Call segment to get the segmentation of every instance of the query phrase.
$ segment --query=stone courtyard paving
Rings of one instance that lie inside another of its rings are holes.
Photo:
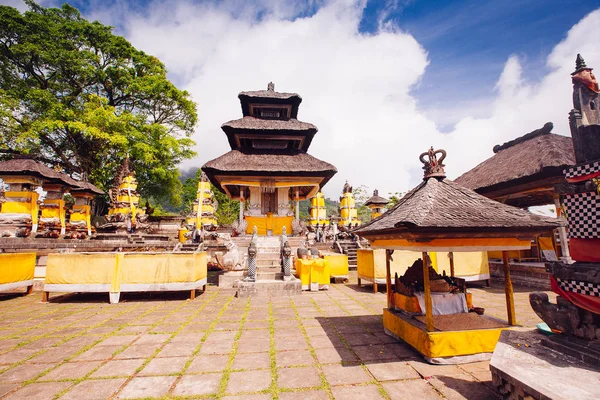
[[[212,287],[192,301],[184,299],[187,293],[123,295],[121,304],[107,305],[108,294],[86,294],[57,296],[49,303],[41,303],[41,292],[30,295],[0,294],[0,398],[12,399],[203,398],[246,399],[434,399],[449,398],[488,399],[498,397],[491,388],[491,376],[486,362],[455,366],[433,366],[426,363],[410,347],[384,335],[381,316],[385,300],[384,292],[373,294],[369,286],[335,284],[327,291],[316,293],[306,292],[297,297],[237,299],[234,291]],[[499,286],[487,287],[472,288],[475,305],[486,307],[486,314],[506,319],[503,288]],[[525,326],[533,326],[539,321],[528,305],[528,290],[517,289],[515,295],[518,320]]]

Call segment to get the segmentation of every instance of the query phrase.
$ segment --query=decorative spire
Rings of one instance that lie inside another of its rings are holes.
[[[349,185],[347,179],[343,187],[343,193],[348,193],[352,192],[352,187]]]
[[[575,71],[571,73],[571,75],[575,75],[584,70],[593,70],[593,68],[588,68],[583,58],[580,54],[577,54],[576,63],[576,69]]]
[[[373,192],[373,197],[378,196],[378,191],[376,188]]]
[[[446,177],[444,167],[443,161],[446,156],[446,151],[442,149],[434,150],[432,146],[428,151],[423,153],[419,156],[419,160],[425,165],[423,166],[424,172],[424,180],[425,180],[431,177],[441,178],[442,179]],[[438,161],[437,154],[442,154]],[[428,160],[423,159],[427,155]]]
[[[269,82],[267,86],[267,91],[269,91],[274,92],[275,90],[275,84],[273,82]]]
[[[208,182],[208,178],[205,172],[202,172],[200,179],[201,182]]]

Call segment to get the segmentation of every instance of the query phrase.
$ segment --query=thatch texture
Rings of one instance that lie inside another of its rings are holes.
[[[575,159],[572,138],[550,133],[539,135],[527,140],[520,141],[516,139],[513,144],[509,143],[502,145],[496,154],[456,179],[456,183],[481,193],[487,188],[513,185],[522,181],[546,177],[555,176],[562,178],[562,169],[575,164]]]
[[[374,195],[368,199],[365,203],[365,206],[374,205],[381,205],[383,206],[388,204],[389,203],[389,199],[384,198],[378,195]]]
[[[88,182],[78,181],[63,173],[56,171],[42,163],[31,159],[14,159],[0,162],[0,175],[31,175],[41,179],[49,183],[61,183],[71,187],[72,188],[77,191],[88,191],[97,194],[102,194],[105,192]]]
[[[279,153],[271,151],[267,152],[244,152],[237,150],[232,150],[215,159],[207,162],[202,168],[210,178],[212,172],[249,172],[272,173],[315,173],[334,174],[338,171],[334,166],[326,162],[320,160],[304,152],[283,152]]]
[[[375,234],[379,232],[389,232],[398,231],[407,232],[430,229],[437,232],[464,230],[471,232],[510,231],[529,230],[549,231],[561,225],[558,220],[538,216],[514,207],[505,205],[487,198],[448,179],[439,180],[435,178],[429,178],[407,194],[392,208],[378,218],[353,231],[359,235]]]
[[[296,131],[317,132],[318,130],[316,126],[312,124],[300,121],[296,119],[283,120],[265,119],[261,119],[249,116],[246,116],[240,119],[229,121],[223,124],[222,129],[229,134],[229,129],[244,130],[262,130],[271,132],[274,131]]]
[[[262,90],[258,91],[244,91],[239,93],[238,98],[242,99],[244,97],[255,98],[278,99],[284,100],[291,99],[295,98],[296,99],[302,100],[300,96],[296,93],[289,93],[279,92],[268,90]]]

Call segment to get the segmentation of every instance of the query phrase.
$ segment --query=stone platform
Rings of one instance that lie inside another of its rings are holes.
[[[268,297],[291,296],[302,294],[302,285],[300,280],[293,278],[295,279],[289,281],[275,280],[258,280],[255,282],[249,282],[239,281],[237,285],[237,298],[260,297]]]
[[[557,336],[549,338],[536,331],[521,332],[515,331],[504,331],[501,336],[490,362],[490,368],[494,385],[505,399],[576,399],[581,400],[598,398],[598,386],[600,382],[600,365],[596,363],[586,363],[577,358],[554,349],[565,345],[564,341],[570,339]],[[555,348],[547,347],[547,343],[556,344]]]

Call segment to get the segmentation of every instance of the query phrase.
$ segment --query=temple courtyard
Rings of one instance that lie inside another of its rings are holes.
[[[0,293],[0,398],[7,399],[207,398],[244,399],[463,399],[487,399],[499,397],[492,388],[488,362],[446,366],[429,365],[407,345],[387,336],[383,331],[382,310],[387,300],[383,290],[373,295],[370,285],[359,288],[352,276],[349,284],[333,284],[328,291],[308,292],[292,297],[237,299],[234,290],[225,290],[211,285],[193,301],[185,298],[190,293],[126,294],[120,304],[108,305],[108,294],[86,294],[54,296],[49,303],[42,303],[40,291],[28,296]],[[486,314],[506,320],[505,296],[503,286],[495,284],[490,287],[471,286],[475,305],[484,307]],[[540,321],[529,306],[528,294],[532,289],[515,287],[515,301],[518,324],[531,329]]]

